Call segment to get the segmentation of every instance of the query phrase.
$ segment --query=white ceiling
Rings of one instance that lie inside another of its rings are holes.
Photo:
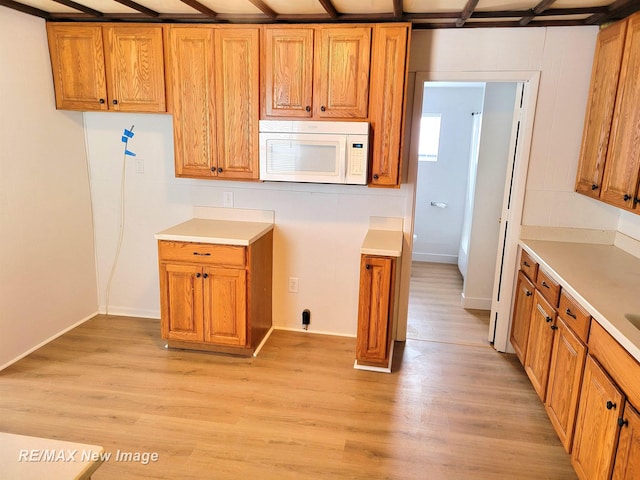
[[[332,21],[355,21],[370,22],[393,21],[412,21],[415,28],[441,28],[483,26],[526,26],[598,24],[624,17],[640,9],[640,0],[416,0],[163,0],[0,0],[0,5],[19,10],[51,20],[66,21],[100,21],[119,20],[130,21],[267,23],[283,21],[297,23]]]

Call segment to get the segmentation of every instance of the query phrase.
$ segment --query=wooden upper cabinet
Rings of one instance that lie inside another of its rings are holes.
[[[215,30],[214,44],[216,63],[216,87],[217,175],[222,178],[245,179],[259,179],[258,149],[259,133],[258,129],[259,111],[259,27],[249,28],[219,28]]]
[[[169,110],[173,115],[175,174],[179,177],[210,177],[215,175],[216,152],[215,135],[215,85],[214,74],[215,70],[213,53],[214,35],[214,28],[182,27],[173,27],[167,28],[167,87]]]
[[[130,112],[165,112],[165,81],[163,51],[163,35],[162,26],[120,25],[103,27],[105,35],[107,84],[108,90],[109,108],[117,111]]]
[[[622,58],[627,22],[619,22],[599,32],[597,41],[594,61],[592,69],[590,92],[584,126],[581,150],[576,181],[576,191],[595,198],[599,198],[607,152]]]
[[[367,118],[368,114],[371,37],[371,27],[319,27],[317,32],[318,37],[315,49],[316,62],[315,77],[315,101],[313,107],[315,116],[322,118]]]
[[[313,28],[266,28],[264,34],[265,43],[264,82],[264,93],[265,115],[271,117],[312,117],[313,67],[313,50],[314,32]]]
[[[371,68],[371,84],[369,109],[371,126],[373,133],[371,179],[371,184],[378,186],[396,186],[400,183],[405,105],[405,97],[408,57],[407,50],[409,31],[408,25],[396,26],[376,25],[373,33]]]
[[[105,70],[105,64],[102,31],[102,27],[98,25],[82,26],[70,24],[60,24],[46,23],[55,92],[56,108],[69,110],[98,111],[108,109]]]
[[[137,112],[166,112],[165,97],[162,26],[132,25],[113,26],[104,24],[87,24],[47,23],[48,37],[56,98],[56,107],[60,109],[91,111],[107,110]]]
[[[640,13],[629,17],[617,96],[612,125],[610,143],[605,168],[602,190],[600,198],[606,202],[619,207],[631,210],[637,206],[638,200],[638,181],[640,173],[640,107],[640,83],[638,79],[640,72]]]
[[[591,356],[587,356],[582,385],[578,417],[576,424],[576,431],[572,453],[572,464],[580,480],[604,480],[609,479],[611,475],[619,428],[617,421],[624,407],[624,398],[621,392],[600,366]]]

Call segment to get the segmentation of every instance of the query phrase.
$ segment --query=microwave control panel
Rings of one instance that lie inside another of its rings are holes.
[[[354,143],[356,142],[350,144],[350,155],[349,174],[352,175],[360,176],[364,174],[364,168],[366,164],[367,158],[367,154],[365,146],[363,143]]]

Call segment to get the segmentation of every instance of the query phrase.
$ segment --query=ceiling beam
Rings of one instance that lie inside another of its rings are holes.
[[[320,3],[327,13],[328,13],[331,18],[335,19],[339,17],[339,14],[332,2],[331,0],[319,0]]]
[[[399,19],[402,17],[403,13],[403,0],[393,0],[394,17]]]
[[[599,7],[588,7],[558,8],[545,10],[536,15],[537,17],[548,16],[585,15],[609,12],[607,6],[601,6]],[[532,10],[503,10],[499,11],[478,11],[473,13],[473,19],[490,18],[509,18],[524,17],[531,14]]]
[[[71,0],[52,0],[55,2],[60,4],[82,12],[95,17],[102,17],[103,13],[101,12],[85,6],[85,5],[80,4]]]
[[[181,0],[182,2],[210,18],[216,18],[218,14],[214,11],[208,7],[196,0]]]
[[[525,26],[532,21],[535,17],[549,8],[557,0],[543,0],[535,6],[532,10],[531,14],[523,17],[519,22],[519,26]]]
[[[468,0],[467,4],[459,17],[456,22],[456,27],[462,27],[472,14],[478,4],[479,0]]]
[[[608,6],[606,13],[597,14],[593,15],[585,20],[585,24],[602,24],[614,18],[622,18],[640,9],[640,3],[635,0],[618,0]]]
[[[11,0],[0,0],[0,6],[2,6],[31,15],[45,19],[50,19],[51,17],[50,13],[40,9],[33,7]]]
[[[268,17],[272,19],[274,19],[279,15],[261,0],[249,0],[252,4],[260,10]]]
[[[113,0],[132,9],[136,10],[146,16],[153,17],[158,17],[159,13],[146,7],[135,2],[131,0]]]

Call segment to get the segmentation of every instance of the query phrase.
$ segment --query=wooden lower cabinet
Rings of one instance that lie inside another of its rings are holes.
[[[161,320],[162,338],[167,339],[170,347],[204,350],[251,355],[271,328],[272,322],[272,265],[273,233],[269,232],[247,247],[241,247],[183,242],[158,241],[161,301]]]
[[[572,463],[576,472],[581,480],[606,480],[611,476],[619,428],[617,420],[624,406],[624,396],[598,363],[589,355],[586,361],[580,400],[580,404],[572,453]]]
[[[396,258],[368,255],[361,255],[357,340],[356,345],[356,359],[358,364],[379,367],[389,367],[392,336],[392,323],[394,300],[395,267],[396,263]]]
[[[557,329],[556,322],[556,311],[545,299],[540,292],[536,289],[534,296],[527,347],[524,365],[527,374],[540,399],[544,402],[546,398],[546,394],[554,335],[554,331]]]
[[[533,307],[533,297],[535,289],[534,285],[525,275],[521,270],[518,274],[518,279],[516,289],[516,295],[512,318],[512,325],[510,335],[510,340],[513,347],[520,362],[524,365],[530,326],[531,314]]]
[[[565,323],[562,319],[558,318],[552,353],[545,407],[548,415],[566,451],[570,453],[572,442],[576,416],[586,354],[586,347]]]
[[[619,440],[613,472],[612,480],[634,480],[640,478],[640,415],[631,405],[627,404],[622,422]]]

